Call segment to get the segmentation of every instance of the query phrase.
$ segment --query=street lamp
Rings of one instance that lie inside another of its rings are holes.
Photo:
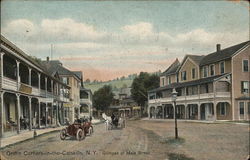
[[[174,109],[175,123],[175,139],[179,138],[178,137],[178,133],[177,122],[176,110],[177,111],[176,107],[176,103],[177,95],[178,91],[177,93],[174,87],[172,93],[172,101],[174,105]]]

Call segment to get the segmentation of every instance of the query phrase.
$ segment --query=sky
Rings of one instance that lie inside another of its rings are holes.
[[[249,4],[245,1],[177,1],[119,1],[58,1],[39,0],[13,1],[1,0],[1,34],[29,55],[34,56],[45,60],[47,56],[54,60],[60,60],[64,66],[72,70],[77,70],[82,71],[85,79],[95,79],[104,81],[113,79],[142,71],[147,72],[164,71],[177,57],[180,61],[187,54],[205,55],[215,51],[215,46],[219,43],[224,48],[249,40]]]

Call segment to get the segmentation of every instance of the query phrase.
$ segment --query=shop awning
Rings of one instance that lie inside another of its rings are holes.
[[[133,106],[133,110],[140,110],[142,108],[139,106],[135,106],[134,108]]]
[[[74,106],[70,103],[63,103],[63,107],[72,107]]]

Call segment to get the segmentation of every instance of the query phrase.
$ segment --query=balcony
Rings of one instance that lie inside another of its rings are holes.
[[[216,92],[215,95],[212,91],[212,93],[204,93],[199,95],[199,94],[194,95],[180,96],[177,97],[177,104],[178,102],[189,101],[197,101],[197,102],[201,100],[206,100],[216,98],[225,98],[227,99],[231,97],[231,96],[230,92]],[[166,103],[172,103],[172,101],[171,97],[163,97],[165,98],[151,99],[149,100],[149,104]]]
[[[204,94],[200,94],[200,99],[205,99],[214,98],[214,93],[202,93]]]
[[[228,98],[232,97],[231,96],[230,92],[216,92],[216,95],[215,96],[219,98],[219,97],[223,98],[227,97]]]
[[[41,89],[40,92],[40,94],[42,97],[46,97],[46,91]]]
[[[69,98],[66,97],[61,94],[59,97],[60,101],[65,102],[65,103],[69,102]]]
[[[3,88],[8,90],[17,91],[18,87],[17,85],[17,81],[6,77],[2,77],[3,81],[2,88]]]
[[[80,104],[92,104],[92,101],[89,99],[80,99]]]
[[[32,87],[32,95],[39,96],[41,95],[39,89],[35,87]]]

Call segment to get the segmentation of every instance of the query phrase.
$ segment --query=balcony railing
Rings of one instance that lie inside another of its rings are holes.
[[[18,87],[17,85],[17,81],[6,77],[2,77],[3,81],[2,88],[14,91],[17,91]]]
[[[193,95],[181,96],[177,96],[177,102],[186,101],[196,101],[201,100],[215,98],[213,97],[218,98],[230,98],[230,92],[218,92],[214,93],[205,93],[198,95],[200,94]],[[166,97],[162,98],[152,99],[149,100],[149,104],[166,103],[172,103],[172,98],[170,97]]]
[[[231,96],[230,92],[216,92],[216,95],[214,96],[219,97],[230,97]]]
[[[80,99],[80,104],[85,104],[83,103],[87,104],[91,104],[92,102],[88,99]]]
[[[214,98],[214,93],[202,93],[204,94],[200,94],[200,99]]]
[[[38,88],[36,87],[32,87],[32,95],[40,96],[41,93],[40,92]]]
[[[36,96],[40,96],[44,98],[50,99],[54,99],[59,100],[65,102],[70,102],[69,96],[68,94],[62,95],[56,95],[51,92],[46,91],[42,89],[40,89],[36,87],[31,86],[27,84],[22,83],[18,83],[17,80],[15,80],[4,76],[2,77],[1,77],[3,81],[2,86],[2,88],[7,90],[11,90],[15,92],[21,92],[27,94],[33,95]],[[88,103],[91,104],[91,101],[87,101],[84,103]]]

